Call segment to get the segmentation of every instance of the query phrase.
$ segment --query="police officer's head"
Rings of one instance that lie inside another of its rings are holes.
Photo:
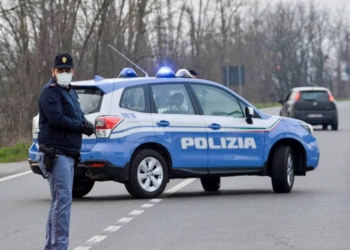
[[[198,78],[197,75],[197,73],[193,70],[189,70],[189,71],[193,78]]]
[[[62,87],[67,87],[71,82],[74,75],[74,66],[72,57],[67,53],[61,53],[57,55],[56,55],[53,68],[52,69],[52,74],[58,85]]]

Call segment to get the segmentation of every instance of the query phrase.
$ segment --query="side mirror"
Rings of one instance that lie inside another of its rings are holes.
[[[253,120],[252,119],[254,116],[254,112],[253,108],[247,106],[245,109],[246,122],[249,124],[253,124]]]
[[[284,105],[284,101],[285,100],[281,99],[277,102],[279,103],[283,106]]]

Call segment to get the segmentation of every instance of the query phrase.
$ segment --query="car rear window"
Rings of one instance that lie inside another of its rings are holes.
[[[100,110],[103,97],[103,95],[102,91],[96,88],[76,88],[75,90],[78,95],[80,104],[80,106],[84,114],[85,115],[86,115],[99,112]]]
[[[300,94],[300,99],[306,101],[310,100],[311,101],[315,100],[320,101],[328,101],[328,95],[327,91],[301,91]]]

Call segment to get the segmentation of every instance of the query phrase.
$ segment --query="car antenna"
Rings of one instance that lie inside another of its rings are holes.
[[[144,73],[146,77],[148,77],[148,73],[143,70],[129,59],[115,48],[109,44],[107,45],[110,47],[126,59],[135,66],[141,71]]]

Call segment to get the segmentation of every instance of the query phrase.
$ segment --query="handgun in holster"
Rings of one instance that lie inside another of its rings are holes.
[[[49,148],[45,147],[44,145],[40,145],[39,147],[39,151],[43,152],[45,154],[44,159],[44,163],[45,167],[48,172],[52,172],[53,167],[54,165],[54,163],[55,159],[59,156],[55,153],[55,149],[51,147]]]

